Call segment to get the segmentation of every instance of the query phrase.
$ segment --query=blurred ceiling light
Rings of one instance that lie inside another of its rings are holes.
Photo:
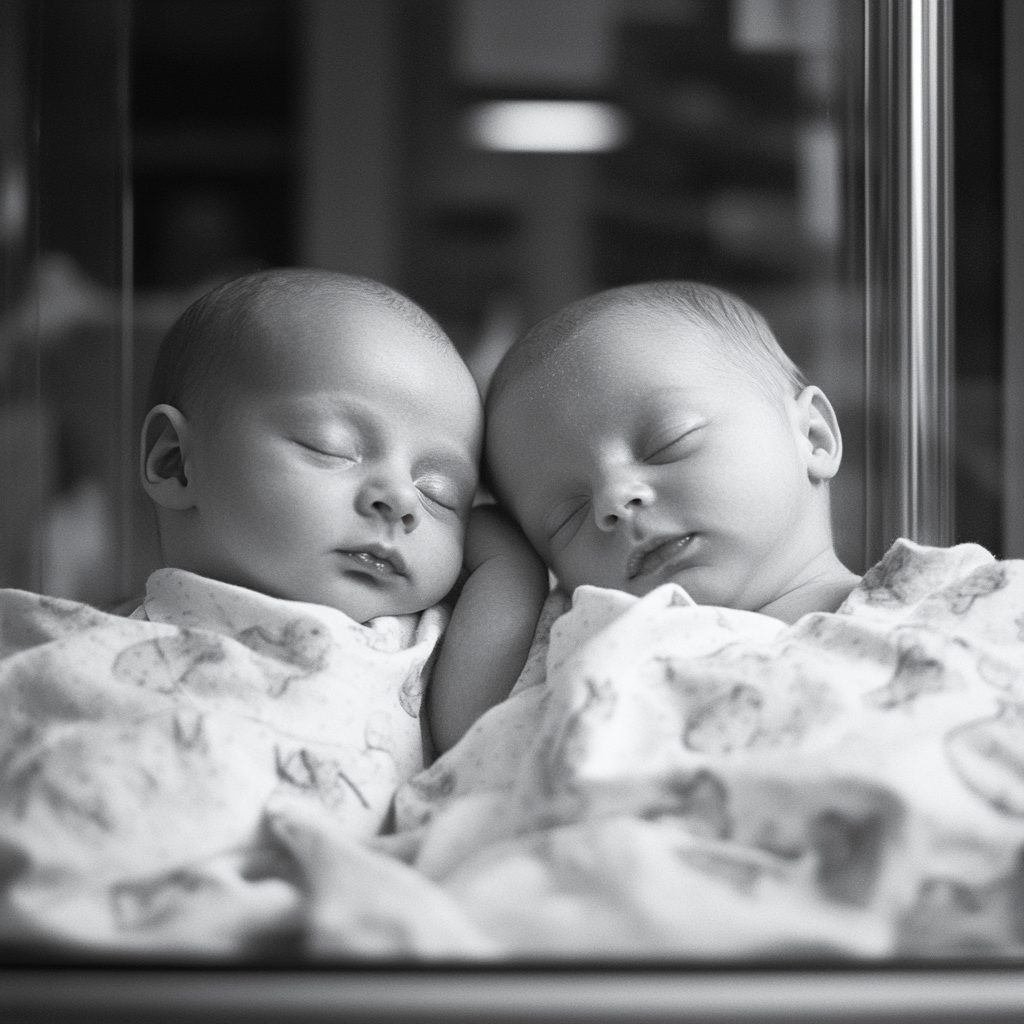
[[[609,151],[621,147],[629,137],[628,121],[623,111],[611,104],[591,101],[521,100],[517,101],[497,101],[478,104],[468,110],[466,127],[469,140],[474,146],[492,151],[513,152],[551,152],[574,153]]]

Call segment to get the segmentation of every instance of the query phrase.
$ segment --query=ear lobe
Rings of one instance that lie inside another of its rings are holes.
[[[808,475],[813,482],[824,482],[835,476],[838,471],[842,457],[842,440],[837,418],[829,400],[822,390],[815,386],[807,386],[796,398],[800,429],[804,441]]]
[[[142,487],[155,503],[165,508],[180,511],[195,506],[195,488],[190,486],[187,469],[190,452],[190,435],[188,422],[180,411],[173,406],[161,404],[150,410],[142,426],[140,471]]]

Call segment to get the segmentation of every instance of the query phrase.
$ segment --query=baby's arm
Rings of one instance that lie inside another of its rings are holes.
[[[519,529],[494,505],[473,508],[467,531],[464,560],[469,575],[458,598],[436,662],[426,699],[431,738],[439,754],[451,747],[484,712],[507,697],[525,663],[548,588],[548,572]]]

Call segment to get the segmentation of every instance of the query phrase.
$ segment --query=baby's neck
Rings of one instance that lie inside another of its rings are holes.
[[[853,573],[840,562],[833,549],[829,548],[809,563],[794,582],[792,587],[774,598],[758,610],[762,613],[792,624],[804,615],[813,612],[835,612],[860,581],[860,577]]]

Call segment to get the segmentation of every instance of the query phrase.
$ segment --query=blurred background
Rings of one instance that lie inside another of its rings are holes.
[[[161,336],[188,302],[220,280],[261,267],[298,263],[369,275],[403,290],[432,313],[452,336],[482,386],[507,345],[536,319],[593,290],[656,277],[698,278],[736,291],[765,313],[786,350],[833,399],[843,428],[847,457],[832,494],[840,555],[858,572],[880,555],[865,532],[865,146],[873,127],[866,123],[865,3],[831,0],[4,0],[0,19],[0,584],[109,604],[137,592],[158,560],[150,515],[136,482],[136,439],[150,366]],[[1007,182],[1020,180],[1020,112],[1021,18],[1013,0],[953,0],[956,539],[979,541],[999,555],[1024,555],[1024,540],[1005,513],[1022,473],[1004,422],[1024,390],[1007,365],[1008,337],[1021,347],[1019,302],[1004,282],[1021,279],[1020,227]]]

